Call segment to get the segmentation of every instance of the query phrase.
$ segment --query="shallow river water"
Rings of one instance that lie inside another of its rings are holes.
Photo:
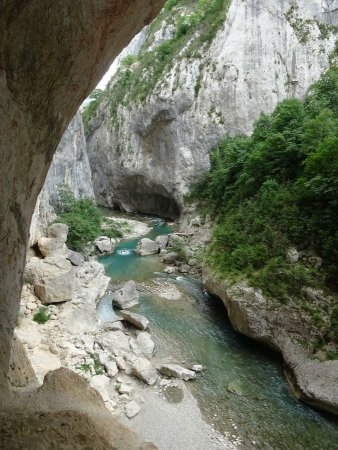
[[[162,267],[158,257],[139,257],[132,251],[139,239],[122,242],[114,254],[99,259],[104,264],[108,275],[116,282],[132,279],[139,281],[156,278],[165,280],[178,285],[185,292],[181,300],[165,300],[153,295],[143,295],[139,306],[132,309],[145,315],[151,321],[151,328],[159,356],[174,355],[178,362],[195,363],[201,364],[207,369],[189,384],[205,416],[219,431],[241,436],[242,447],[246,449],[329,450],[338,449],[338,423],[332,418],[323,416],[295,399],[292,395],[283,375],[283,365],[280,358],[232,329],[222,303],[205,292],[200,281],[191,277],[161,275]],[[171,228],[159,220],[153,220],[154,229],[148,237],[153,238],[157,235],[171,232]],[[109,314],[114,314],[109,299],[103,299],[99,307],[99,314],[109,320]]]

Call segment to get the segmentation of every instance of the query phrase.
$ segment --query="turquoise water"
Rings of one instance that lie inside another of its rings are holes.
[[[183,299],[176,301],[170,301],[148,295],[143,296],[140,305],[133,309],[148,317],[156,344],[158,356],[173,355],[176,362],[189,364],[198,363],[207,368],[195,381],[189,384],[205,415],[221,431],[241,436],[243,449],[328,450],[338,449],[338,424],[331,418],[325,417],[295,399],[292,395],[283,375],[282,361],[275,355],[236,332],[232,329],[222,303],[206,294],[199,280],[181,276],[153,275],[162,269],[158,258],[146,257],[140,258],[134,252],[125,256],[117,254],[99,259],[106,264],[107,271],[115,281],[130,279],[162,278],[180,286],[184,293]],[[138,239],[121,244],[121,249],[132,250]],[[234,383],[240,395],[234,394],[228,391],[228,383]],[[156,226],[152,234],[165,234],[164,228],[160,230]]]
[[[131,279],[138,281],[142,281],[148,279],[157,271],[162,271],[163,267],[158,256],[157,255],[140,258],[135,254],[134,250],[140,238],[137,238],[122,242],[117,246],[114,254],[101,257],[100,262],[105,266],[107,275],[111,277],[113,281],[127,281]],[[149,220],[150,225],[152,225],[153,229],[146,237],[150,239],[154,239],[159,235],[168,234],[174,231],[173,227],[169,226],[161,219],[154,218]]]

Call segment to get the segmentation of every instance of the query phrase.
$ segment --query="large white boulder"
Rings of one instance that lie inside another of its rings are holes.
[[[153,255],[158,253],[160,248],[158,243],[152,240],[147,238],[142,238],[138,243],[136,247],[135,252],[140,256],[146,256]]]
[[[132,280],[125,283],[123,287],[117,291],[113,293],[112,301],[114,305],[121,309],[130,308],[138,304],[139,302],[139,294],[137,290],[136,283]]]
[[[33,285],[35,294],[44,304],[64,302],[72,300],[73,294],[74,272],[71,263],[59,255],[54,257],[47,257],[43,260],[36,258],[32,258],[27,265],[25,275],[27,282]]]

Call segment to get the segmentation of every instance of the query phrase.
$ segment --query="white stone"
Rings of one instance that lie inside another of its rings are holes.
[[[132,418],[136,416],[140,412],[141,408],[134,400],[130,402],[125,406],[125,411],[126,415],[128,418]]]

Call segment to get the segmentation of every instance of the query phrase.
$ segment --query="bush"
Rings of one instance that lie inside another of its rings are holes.
[[[262,115],[255,125],[251,136],[227,137],[211,154],[211,169],[194,187],[188,197],[188,201],[197,201],[204,213],[212,215],[216,222],[212,241],[206,256],[207,263],[223,276],[236,279],[246,277],[253,285],[261,287],[267,296],[285,302],[292,300],[302,301],[302,286],[309,285],[325,287],[323,281],[332,288],[337,287],[338,271],[338,223],[337,219],[338,199],[338,112],[337,108],[338,84],[338,67],[332,67],[311,88],[305,102],[294,99],[285,100],[279,104],[271,115]],[[294,246],[323,257],[323,268],[313,270],[301,263],[292,266],[286,259],[287,248]],[[322,323],[320,310],[314,319],[318,326]],[[331,328],[335,330],[336,316],[332,315]]]
[[[38,312],[35,313],[32,320],[40,324],[44,324],[48,321],[50,320],[50,314],[48,313],[48,309],[45,307],[40,307],[38,311]]]
[[[69,227],[67,243],[72,250],[81,251],[84,245],[94,240],[98,237],[103,234],[109,237],[121,237],[122,235],[121,231],[113,225],[111,225],[107,228],[103,229],[104,217],[99,209],[91,199],[83,199],[77,200],[69,190],[65,189],[61,189],[59,193],[59,204],[57,208],[58,216],[54,222],[63,223]]]

